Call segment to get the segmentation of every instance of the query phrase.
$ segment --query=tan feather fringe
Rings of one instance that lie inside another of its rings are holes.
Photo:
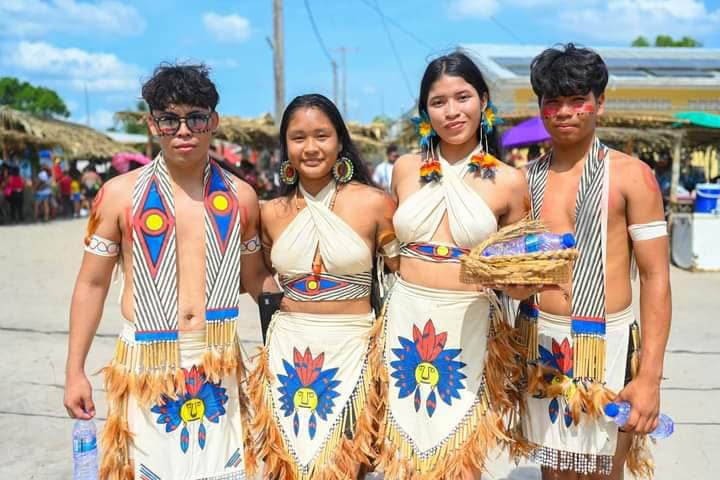
[[[100,448],[103,453],[101,457],[99,476],[100,480],[134,480],[134,467],[129,455],[129,447],[132,439],[127,420],[127,401],[129,393],[127,386],[127,381],[123,382],[116,373],[112,371],[110,366],[104,370],[108,412],[106,424],[100,433]]]
[[[367,363],[357,386],[344,410],[343,416],[334,427],[320,453],[311,466],[305,472],[295,461],[289,452],[283,436],[275,420],[270,385],[273,375],[269,369],[267,348],[260,348],[255,371],[251,375],[248,382],[251,401],[256,415],[252,422],[258,448],[257,454],[264,462],[263,478],[269,479],[298,480],[331,480],[356,478],[359,472],[371,469],[378,454],[376,447],[378,431],[381,419],[379,414],[383,404],[383,400],[377,379],[377,374],[382,363],[381,348],[376,339],[382,323],[378,320],[368,334],[370,338]],[[344,427],[352,417],[357,418],[354,428],[352,439],[345,437]]]
[[[386,413],[380,432],[382,440],[381,453],[378,464],[384,471],[385,479],[392,480],[404,479],[419,480],[457,479],[465,475],[478,475],[484,470],[487,453],[498,446],[507,446],[513,459],[527,456],[532,448],[521,436],[518,412],[523,401],[523,393],[518,387],[523,374],[524,359],[526,355],[521,343],[521,333],[506,322],[496,298],[493,294],[489,298],[493,308],[484,373],[485,383],[478,402],[454,433],[433,455],[423,458],[417,456],[410,445],[395,428]],[[388,388],[388,374],[383,364],[380,376],[384,399]]]
[[[649,437],[646,435],[633,435],[631,446],[626,459],[626,465],[631,474],[637,478],[653,479],[654,474],[654,463],[649,446]]]

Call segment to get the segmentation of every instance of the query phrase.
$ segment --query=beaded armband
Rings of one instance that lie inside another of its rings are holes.
[[[250,239],[246,241],[241,242],[240,249],[241,255],[246,255],[255,253],[262,250],[262,245],[258,235],[256,235]]]
[[[87,243],[85,247],[85,251],[95,255],[106,257],[113,257],[118,256],[120,249],[120,243],[96,235],[92,235]]]

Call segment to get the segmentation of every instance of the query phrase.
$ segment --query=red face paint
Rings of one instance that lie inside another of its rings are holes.
[[[552,106],[543,106],[541,112],[543,117],[547,119],[548,118],[554,117],[558,115],[560,109],[559,107],[555,105],[550,105]]]
[[[595,112],[595,105],[591,102],[587,101],[583,103],[578,105],[574,105],[573,107],[573,111],[577,114],[590,114]]]

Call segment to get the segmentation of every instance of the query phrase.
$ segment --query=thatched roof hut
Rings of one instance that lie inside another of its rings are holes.
[[[89,127],[61,120],[40,118],[5,107],[0,107],[0,141],[7,149],[31,147],[37,149],[57,146],[63,148],[65,158],[69,160],[108,160],[116,153],[127,151],[127,147],[114,141],[107,136]]]
[[[266,148],[271,149],[277,147],[278,131],[269,113],[256,119],[246,119],[235,116],[221,116],[219,127],[215,134],[215,138],[258,149]]]

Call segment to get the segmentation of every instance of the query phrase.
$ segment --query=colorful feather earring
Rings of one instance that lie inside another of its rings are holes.
[[[421,111],[419,117],[413,117],[412,120],[415,125],[416,132],[419,137],[419,143],[423,153],[423,158],[420,170],[420,177],[422,181],[427,183],[433,181],[439,181],[442,177],[442,172],[440,162],[434,155],[433,140],[436,135],[426,111]]]

